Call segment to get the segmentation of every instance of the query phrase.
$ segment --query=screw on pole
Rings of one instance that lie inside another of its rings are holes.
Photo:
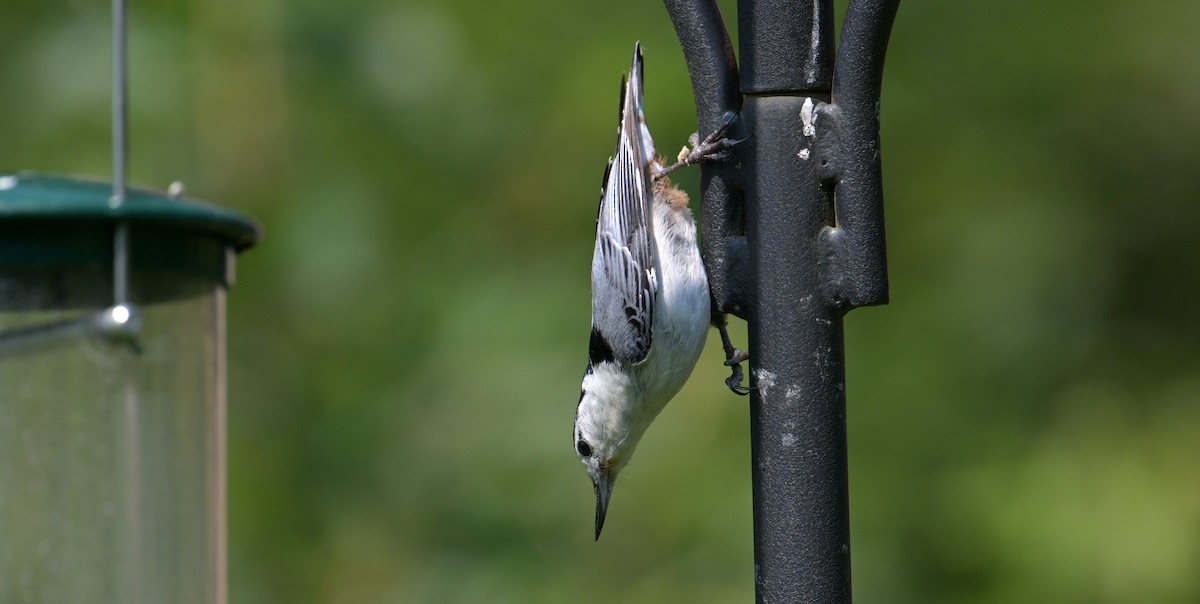
[[[731,313],[748,320],[752,369],[751,426],[757,602],[849,603],[851,598],[844,360],[842,318],[852,308],[886,303],[888,291],[883,223],[878,110],[884,54],[899,0],[850,0],[835,58],[832,0],[739,0],[741,74],[715,0],[663,0],[681,43],[691,76],[700,132],[713,131],[725,111],[740,112],[734,136],[747,139],[728,162],[702,164],[703,252],[713,297],[713,313]]]

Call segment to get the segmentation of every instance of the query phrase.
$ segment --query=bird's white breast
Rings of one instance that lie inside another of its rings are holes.
[[[710,315],[708,286],[698,248],[694,221],[689,210],[676,211],[656,200],[652,209],[657,250],[659,287],[655,298],[652,347],[645,362],[634,368],[634,378],[644,390],[651,419],[682,388],[697,361],[705,343]]]
[[[656,199],[653,206],[654,236],[658,262],[657,270],[658,284],[654,304],[651,345],[644,362],[633,366],[601,362],[585,375],[577,421],[602,459],[618,459],[616,470],[628,460],[628,456],[650,424],[684,384],[694,367],[705,344],[710,317],[708,285],[697,245],[695,225],[689,209],[676,210]]]

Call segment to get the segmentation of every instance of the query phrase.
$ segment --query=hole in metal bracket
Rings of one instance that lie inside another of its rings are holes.
[[[825,223],[829,226],[834,228],[838,227],[837,200],[837,191],[836,182],[831,180],[826,180],[821,182],[822,194],[827,202],[826,207]]]

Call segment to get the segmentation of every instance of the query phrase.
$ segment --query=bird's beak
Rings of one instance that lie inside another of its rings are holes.
[[[605,520],[608,504],[612,493],[613,481],[606,473],[602,473],[600,479],[594,484],[596,496],[595,540],[598,540]]]

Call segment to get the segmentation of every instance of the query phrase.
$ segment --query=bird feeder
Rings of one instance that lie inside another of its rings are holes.
[[[113,183],[27,173],[0,174],[0,602],[42,603],[87,602],[223,604],[226,600],[225,443],[225,294],[233,279],[236,253],[257,243],[260,228],[248,217],[182,196],[182,187],[173,185],[169,195],[127,187],[127,37],[125,0],[113,0]]]
[[[225,577],[225,294],[233,279],[236,253],[256,243],[259,228],[247,217],[199,201],[130,188],[121,204],[113,204],[112,184],[18,172],[0,176],[0,602],[224,602]]]

